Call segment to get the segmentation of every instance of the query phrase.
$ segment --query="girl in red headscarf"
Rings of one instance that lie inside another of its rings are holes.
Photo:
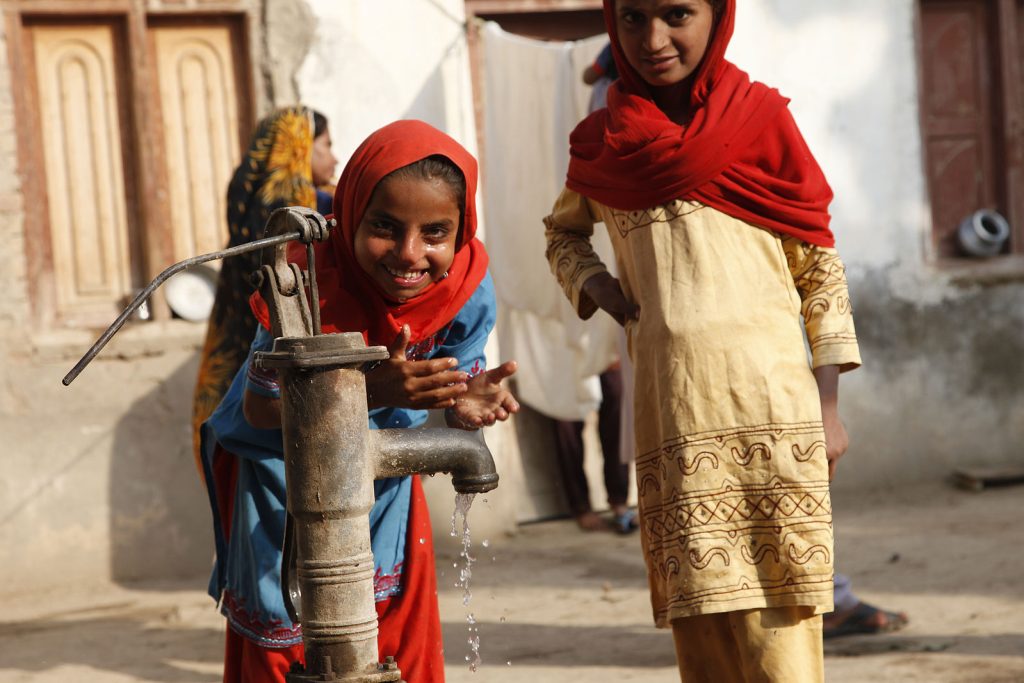
[[[476,238],[476,161],[463,147],[441,132],[420,121],[399,121],[374,132],[355,152],[342,173],[333,201],[338,225],[327,241],[314,247],[323,332],[359,331],[370,345],[388,345],[391,357],[366,374],[370,428],[419,427],[430,409],[442,409],[450,426],[473,430],[507,418],[519,405],[500,383],[516,371],[513,361],[485,371],[484,345],[495,321],[495,300],[484,247]],[[205,472],[214,513],[217,560],[209,588],[228,620],[224,683],[283,683],[291,664],[303,660],[301,626],[290,621],[281,593],[281,562],[286,505],[279,390],[274,372],[255,368],[247,361],[201,432]],[[443,656],[429,515],[418,476],[377,480],[370,522],[381,656],[394,655],[407,683],[436,683],[444,680]],[[260,325],[249,353],[272,349],[267,305],[257,293],[249,303]],[[300,248],[296,260],[305,262]]]
[[[733,29],[736,0],[605,0],[605,19],[620,77],[609,89],[607,107],[588,116],[570,136],[571,157],[566,186],[546,221],[550,266],[582,318],[602,309],[624,324],[636,374],[635,399],[639,512],[655,622],[673,631],[683,681],[822,681],[821,614],[832,610],[832,534],[829,480],[848,440],[837,409],[838,374],[860,364],[843,266],[829,228],[831,191],[779,92],[754,81],[724,57]],[[618,279],[611,276],[588,242],[597,222],[606,224],[614,246]]]

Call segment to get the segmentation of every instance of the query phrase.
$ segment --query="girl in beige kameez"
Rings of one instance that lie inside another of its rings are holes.
[[[640,522],[656,625],[673,630],[682,681],[823,681],[821,614],[831,610],[833,544],[829,479],[848,442],[838,411],[838,374],[860,365],[844,271],[828,226],[831,192],[779,93],[751,80],[723,57],[733,29],[735,0],[605,0],[605,17],[621,78],[609,91],[609,107],[590,116],[572,133],[569,181],[546,220],[549,265],[582,318],[603,309],[625,326],[635,373],[636,461]],[[596,222],[605,223],[613,243],[619,280],[612,277],[589,245]]]

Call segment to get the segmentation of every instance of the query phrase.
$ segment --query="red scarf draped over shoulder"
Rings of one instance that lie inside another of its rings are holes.
[[[333,200],[334,216],[339,222],[328,240],[314,245],[322,330],[327,333],[357,331],[363,333],[368,345],[391,345],[403,325],[410,325],[412,345],[432,336],[450,322],[473,294],[487,273],[488,256],[481,242],[475,238],[477,219],[475,206],[477,163],[473,156],[448,135],[421,121],[404,120],[392,123],[371,134],[354,152],[341,175]],[[353,250],[355,233],[375,188],[384,177],[401,168],[433,155],[443,155],[460,169],[466,181],[465,210],[454,259],[445,278],[432,284],[416,297],[400,303],[388,299],[357,263]],[[268,306],[257,291],[250,299],[251,308],[262,325],[270,329]],[[305,267],[305,245],[296,244],[289,250],[289,259]]]
[[[669,119],[654,102],[648,85],[626,60],[617,33],[615,0],[604,0],[604,16],[620,78],[609,88],[607,108],[594,112],[571,133],[567,188],[618,210],[641,210],[680,199],[697,201],[754,225],[784,233],[820,246],[834,246],[828,209],[833,193],[788,110],[788,101],[778,91],[755,81],[724,57],[734,29],[735,0],[728,0],[719,16],[703,59],[689,86],[692,118],[681,126]]]

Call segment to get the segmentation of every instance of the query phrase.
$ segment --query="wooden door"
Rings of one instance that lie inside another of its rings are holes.
[[[922,111],[933,219],[933,235],[939,256],[950,256],[956,254],[955,231],[965,217],[982,208],[998,209],[998,179],[995,156],[1000,126],[996,110],[998,81],[994,70],[997,55],[991,3],[974,0],[927,0],[922,3],[922,54],[923,64]]]
[[[238,108],[231,30],[226,26],[191,26],[159,26],[151,29],[155,51],[165,145],[166,173],[175,261],[224,248],[227,240],[225,217],[225,194],[227,185],[239,158]]]
[[[120,308],[132,285],[121,134],[123,122],[118,111],[121,88],[116,75],[116,41],[112,25],[41,25],[32,27],[29,33],[33,51],[49,215],[46,222],[53,273],[53,299],[57,314],[65,321],[86,323],[110,319]]]

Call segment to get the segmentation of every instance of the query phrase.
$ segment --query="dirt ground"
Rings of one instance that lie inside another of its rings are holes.
[[[1004,683],[1024,681],[1024,532],[1021,528],[1024,487],[965,493],[936,483],[909,490],[879,492],[866,496],[840,496],[835,500],[838,567],[853,577],[855,590],[866,600],[908,612],[912,623],[899,633],[839,639],[826,643],[828,681],[839,683],[870,681]],[[527,525],[513,538],[472,540],[475,554],[469,607],[462,606],[462,589],[455,587],[455,547],[439,554],[440,594],[450,683],[563,681],[669,683],[677,680],[670,636],[651,627],[643,567],[637,537],[579,533],[568,520]],[[223,622],[204,593],[205,578],[172,585],[72,587],[54,594],[13,596],[4,599],[0,625],[0,683],[213,683],[219,680]],[[475,674],[468,669],[467,612],[472,612],[479,624],[481,665]]]

